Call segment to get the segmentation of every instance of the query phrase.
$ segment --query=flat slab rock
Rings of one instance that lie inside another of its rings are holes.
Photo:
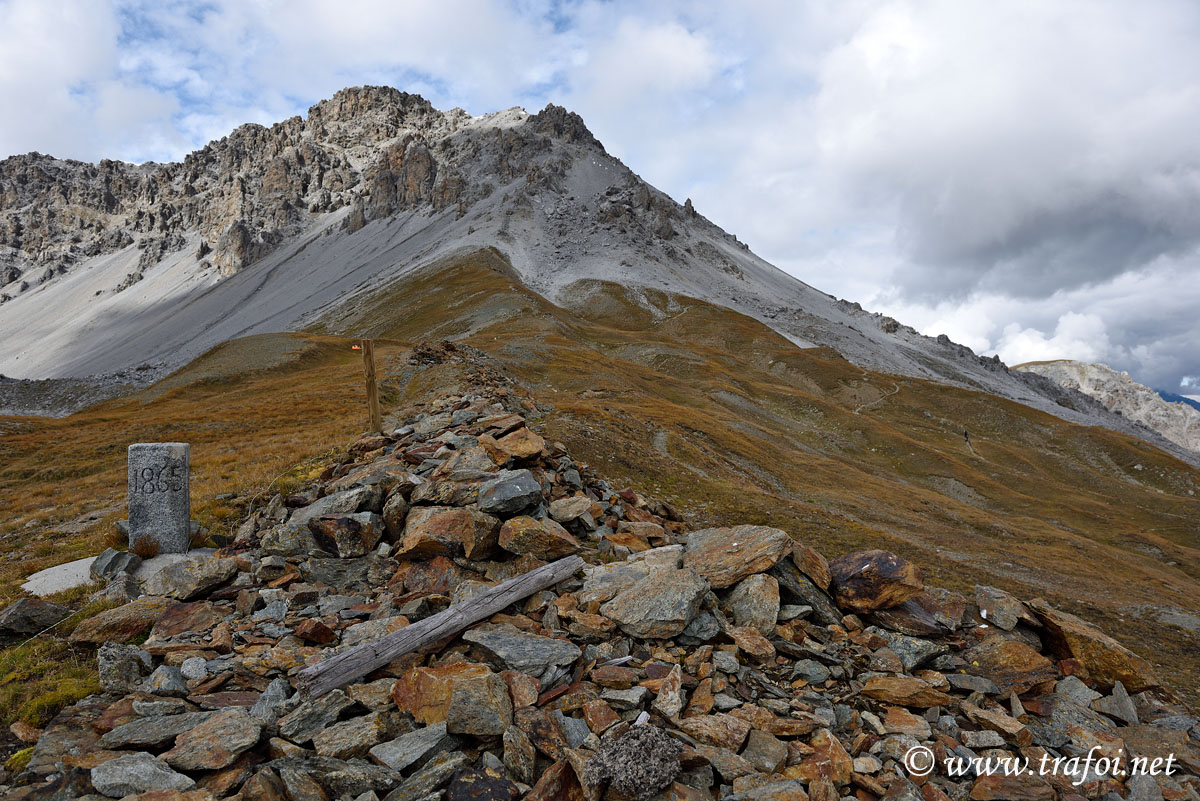
[[[30,575],[21,586],[23,590],[33,595],[42,597],[89,584],[94,581],[90,571],[98,556],[91,556],[43,569]],[[216,553],[214,548],[193,549],[189,554],[162,554],[142,561],[133,574],[134,579],[144,581],[162,569],[178,561],[189,558],[190,555]]]
[[[70,754],[84,754],[96,751],[99,735],[89,724],[101,716],[112,701],[102,696],[92,695],[61,711],[49,724],[36,744],[27,770],[39,775],[47,775],[58,770],[58,766],[64,756]]]
[[[185,600],[193,598],[230,580],[237,572],[236,560],[228,558],[220,558],[208,553],[193,553],[187,554],[184,558],[166,566],[143,580],[143,589],[149,595],[165,596]]]
[[[100,737],[100,745],[104,748],[111,749],[131,747],[156,747],[168,745],[179,735],[189,731],[201,725],[218,713],[211,711],[199,712],[141,718],[119,726]]]
[[[59,605],[31,598],[22,598],[0,611],[0,635],[29,635],[36,634],[56,624],[70,615],[70,610]]]
[[[356,798],[369,791],[375,792],[382,798],[384,794],[396,788],[403,779],[399,773],[389,768],[359,760],[349,761],[323,756],[308,756],[304,758],[287,757],[268,762],[263,767],[282,772],[289,769],[297,770],[309,776],[323,788],[330,798],[339,798],[345,796]]]
[[[616,622],[628,635],[640,638],[659,639],[678,636],[696,615],[703,599],[710,590],[710,584],[691,569],[661,569],[653,571],[646,577],[621,592],[600,607],[601,614]]]
[[[457,747],[458,739],[447,733],[445,722],[439,722],[405,734],[396,739],[373,746],[369,750],[370,759],[396,771],[404,771],[414,766],[418,766],[434,755]]]
[[[105,762],[91,770],[91,781],[96,790],[110,798],[119,798],[155,790],[172,790],[185,791],[193,789],[197,784],[194,780],[172,769],[162,760],[148,753],[138,752]]]
[[[764,526],[741,525],[732,527],[703,529],[689,534],[683,561],[684,567],[689,568],[708,581],[713,588],[722,589],[729,587],[753,574],[766,572],[791,552],[793,541],[787,533],[781,530]]]
[[[43,597],[91,583],[93,580],[90,574],[90,568],[98,557],[92,556],[43,569],[30,575],[21,586],[22,590],[36,596]]]
[[[71,634],[69,638],[71,642],[99,645],[106,642],[116,642],[121,643],[148,632],[172,603],[169,599],[150,596],[145,596],[127,604],[104,611],[83,621]]]
[[[176,740],[175,747],[161,755],[162,759],[174,768],[186,771],[215,770],[227,767],[242,753],[258,743],[263,727],[263,723],[252,716],[246,708],[235,707],[220,711],[201,723],[180,734]]]
[[[1075,658],[1085,666],[1093,679],[1103,688],[1110,688],[1119,680],[1127,690],[1135,693],[1161,686],[1161,682],[1149,662],[1127,649],[1112,638],[1074,615],[1055,609],[1043,600],[1034,598],[1028,605],[1046,627],[1046,639],[1051,649],[1061,655]]]
[[[480,626],[462,634],[463,640],[475,644],[509,669],[536,675],[552,665],[570,665],[583,653],[580,648],[569,641],[526,633],[512,626]]]

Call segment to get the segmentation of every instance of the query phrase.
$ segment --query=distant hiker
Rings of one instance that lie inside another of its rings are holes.
[[[964,439],[969,446],[970,444],[970,438],[969,431],[965,430],[963,432]]]

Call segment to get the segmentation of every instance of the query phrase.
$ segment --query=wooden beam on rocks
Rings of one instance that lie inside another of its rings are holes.
[[[508,580],[463,602],[374,641],[364,643],[300,671],[296,676],[298,689],[308,697],[315,698],[366,675],[405,654],[456,635],[466,628],[533,594],[568,578],[583,568],[585,563],[579,556],[569,556]]]

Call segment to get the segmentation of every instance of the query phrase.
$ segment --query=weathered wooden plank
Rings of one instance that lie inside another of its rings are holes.
[[[368,432],[374,434],[382,433],[382,421],[378,390],[374,352],[374,339],[362,339],[361,343],[364,365],[364,371],[369,418],[368,423]]]
[[[298,689],[310,697],[318,697],[338,687],[355,680],[385,665],[404,654],[453,636],[469,626],[495,614],[512,604],[568,578],[583,568],[585,562],[578,556],[569,556],[508,580],[461,603],[377,640],[362,644],[302,670],[296,677]]]

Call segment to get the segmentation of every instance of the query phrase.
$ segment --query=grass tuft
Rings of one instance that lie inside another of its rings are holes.
[[[4,764],[5,769],[12,774],[17,774],[24,770],[29,765],[34,749],[33,745],[13,753]]]
[[[150,536],[144,535],[136,540],[131,548],[131,552],[144,560],[153,558],[158,555],[160,551],[160,544]]]
[[[44,726],[63,708],[100,690],[94,655],[89,649],[76,648],[60,638],[41,637],[22,645],[5,649],[0,655],[0,718],[9,723],[20,720],[38,727]]]

